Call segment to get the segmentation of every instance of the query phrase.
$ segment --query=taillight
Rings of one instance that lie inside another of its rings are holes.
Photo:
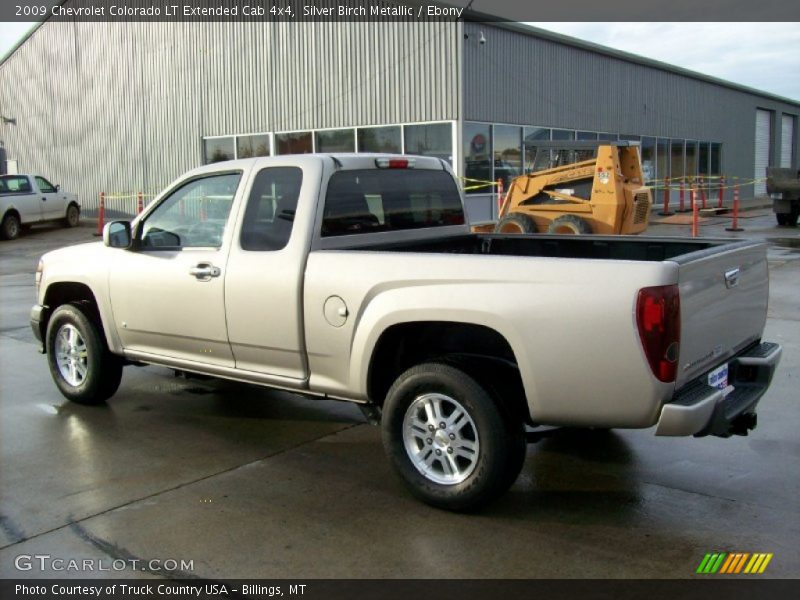
[[[639,335],[652,372],[661,382],[673,382],[676,378],[679,354],[680,334],[680,307],[678,285],[668,285],[644,288],[639,291],[637,300],[636,317]]]
[[[415,163],[414,159],[386,158],[377,158],[375,161],[376,166],[380,168],[401,169],[414,168]]]

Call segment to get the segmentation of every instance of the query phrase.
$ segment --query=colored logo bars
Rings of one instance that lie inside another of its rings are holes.
[[[696,573],[701,574],[763,574],[767,566],[773,557],[773,553],[708,553],[704,558],[697,569]]]

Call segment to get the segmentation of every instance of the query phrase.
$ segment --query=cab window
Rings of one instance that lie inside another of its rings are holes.
[[[302,182],[302,170],[297,167],[272,167],[262,169],[255,178],[243,219],[240,244],[243,250],[254,251],[273,251],[285,248],[290,238]]]
[[[193,247],[220,247],[232,205],[241,177],[241,172],[228,172],[194,179],[184,184],[165,198],[145,220],[141,232],[141,248],[146,249],[174,249]]]
[[[36,175],[35,179],[37,184],[39,188],[42,193],[55,193],[56,191],[55,187],[49,181],[42,177]]]

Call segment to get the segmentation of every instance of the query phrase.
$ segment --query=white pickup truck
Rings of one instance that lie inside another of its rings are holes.
[[[381,415],[385,448],[393,465],[415,495],[433,505],[456,510],[475,508],[505,491],[517,477],[525,457],[526,427],[545,425],[605,428],[649,428],[668,436],[745,434],[756,425],[755,406],[768,388],[782,349],[762,339],[768,299],[768,274],[765,244],[746,241],[470,233],[455,177],[447,163],[435,158],[373,155],[308,155],[238,160],[201,167],[179,178],[133,221],[107,223],[102,241],[46,253],[37,270],[38,303],[32,309],[31,324],[58,388],[69,400],[99,404],[116,393],[125,363],[158,364],[189,373],[233,379],[320,397],[354,401]]]
[[[80,204],[75,194],[61,191],[60,186],[52,184],[41,175],[0,175],[0,238],[9,240],[17,238],[23,228],[38,223],[50,221],[60,221],[67,227],[74,227],[78,225],[80,216]]]

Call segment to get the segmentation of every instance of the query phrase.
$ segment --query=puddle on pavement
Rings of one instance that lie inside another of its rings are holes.
[[[769,240],[770,244],[776,246],[784,248],[796,249],[800,248],[800,237],[795,238],[773,238]]]

